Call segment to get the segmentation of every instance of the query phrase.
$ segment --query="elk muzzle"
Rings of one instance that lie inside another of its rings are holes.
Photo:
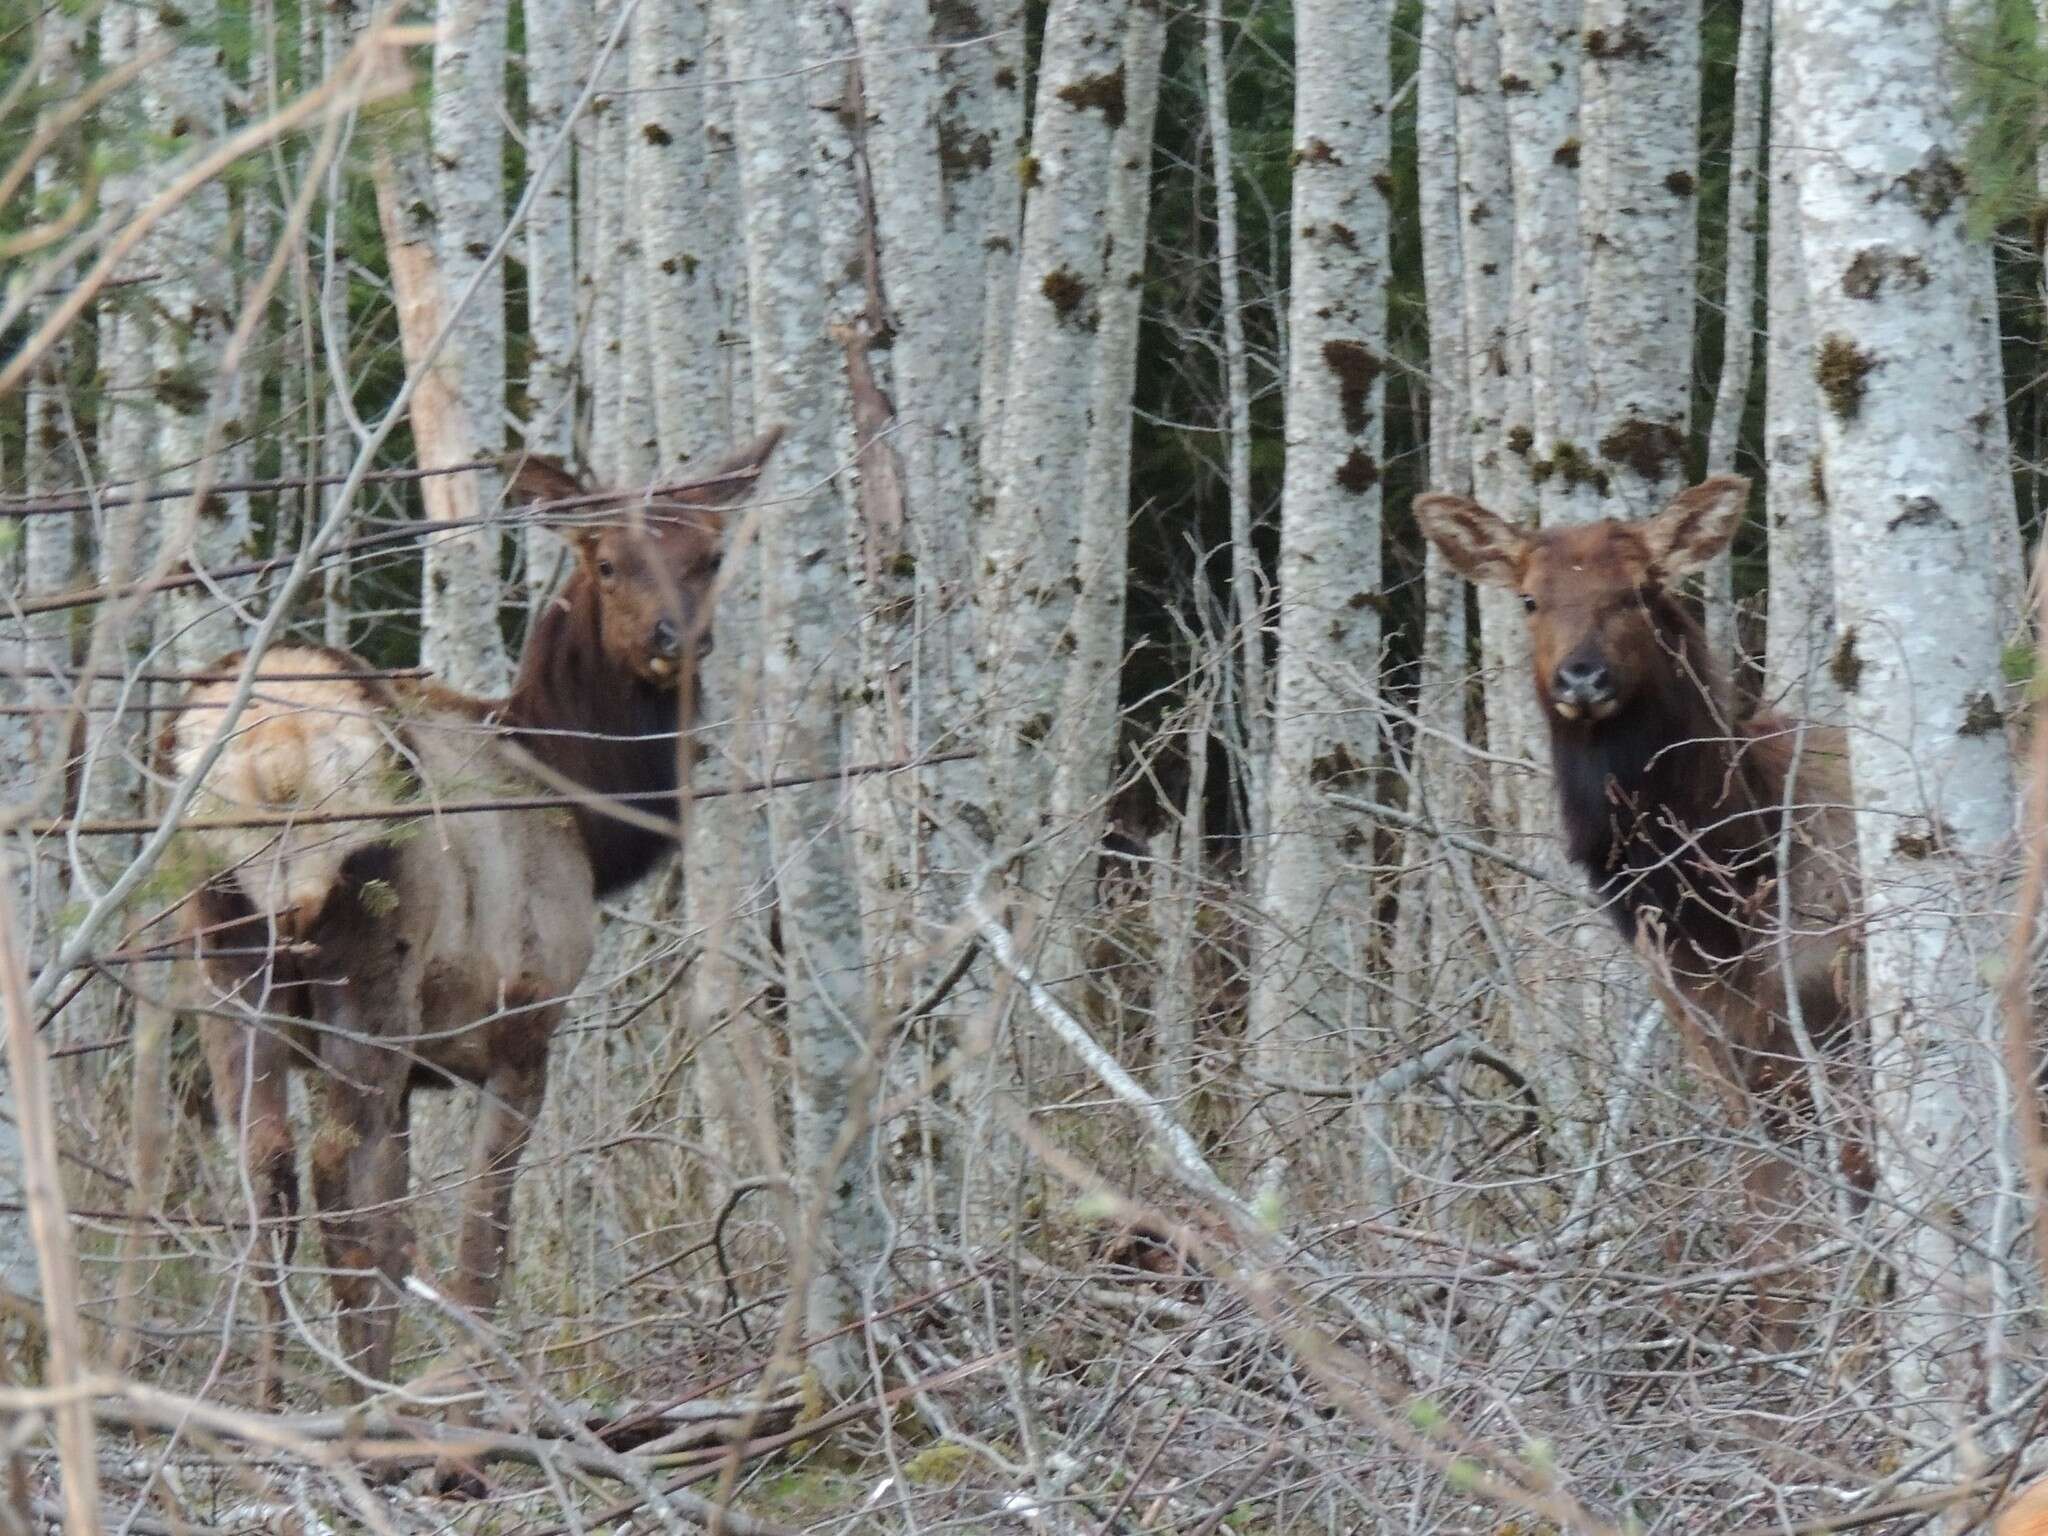
[[[1597,720],[1604,720],[1613,714],[1618,705],[1616,681],[1612,672],[1604,662],[1575,656],[1559,665],[1553,676],[1551,691],[1553,706],[1561,717],[1573,721],[1586,714]]]

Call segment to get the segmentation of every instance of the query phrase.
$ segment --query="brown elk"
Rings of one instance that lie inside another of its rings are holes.
[[[1468,579],[1518,592],[1526,611],[1537,696],[1548,728],[1562,830],[1570,859],[1588,874],[1608,912],[1645,959],[1666,1009],[1738,1125],[1755,1125],[1776,1143],[1792,1139],[1812,1113],[1814,1084],[1794,1024],[1803,1023],[1837,1117],[1845,1175],[1864,1193],[1873,1177],[1848,1065],[1863,1026],[1854,950],[1857,872],[1841,732],[1764,713],[1734,723],[1730,683],[1674,585],[1727,547],[1741,519],[1749,482],[1724,474],[1681,493],[1663,513],[1638,522],[1604,521],[1540,531],[1516,528],[1465,497],[1430,493],[1414,502],[1423,532]],[[1787,1162],[1767,1151],[1748,1158],[1742,1180],[1762,1247],[1774,1251],[1785,1239]]]
[[[705,653],[724,511],[746,491],[777,439],[769,432],[692,485],[651,500],[622,493],[563,516],[578,559],[562,590],[534,620],[510,696],[475,699],[429,683],[378,680],[353,655],[305,646],[272,650],[262,668],[292,678],[262,683],[193,803],[213,822],[259,812],[322,813],[316,824],[196,827],[187,832],[212,875],[182,914],[206,1053],[221,1119],[236,1132],[259,1210],[282,1240],[262,1287],[270,1315],[257,1362],[264,1399],[277,1399],[282,1270],[294,1245],[299,1179],[286,1090],[289,1068],[312,1068],[320,1091],[309,1165],[349,1370],[372,1382],[390,1379],[398,1291],[414,1262],[414,1239],[401,1214],[409,1183],[409,1093],[418,1088],[480,1087],[449,1297],[479,1314],[495,1306],[506,1255],[514,1175],[544,1092],[550,1038],[593,952],[597,899],[646,875],[670,849],[698,657]],[[165,729],[164,754],[170,772],[188,774],[214,734],[233,683],[195,685]],[[542,793],[580,790],[575,808],[436,816],[436,800]],[[547,461],[529,461],[512,482],[515,501],[578,495],[582,486]],[[329,813],[387,807],[394,799],[418,805],[416,820],[336,822]],[[209,670],[234,672],[239,655]]]

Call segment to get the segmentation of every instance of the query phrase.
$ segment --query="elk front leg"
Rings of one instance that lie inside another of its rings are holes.
[[[312,1152],[314,1186],[343,1351],[353,1370],[379,1384],[391,1380],[399,1295],[414,1258],[414,1238],[401,1213],[409,1187],[408,1069],[400,1053],[368,1043],[352,1043],[327,1061],[321,1112]],[[367,1389],[351,1377],[344,1390],[358,1400]]]
[[[282,1399],[280,1359],[286,1319],[281,1291],[296,1247],[299,1192],[295,1147],[288,1117],[288,1072],[292,1047],[271,1029],[208,1017],[199,1025],[218,1117],[237,1148],[255,1218],[251,1249],[263,1317],[257,1352],[259,1401],[277,1407]]]
[[[539,1046],[520,1059],[497,1066],[485,1081],[468,1164],[458,1249],[458,1266],[450,1292],[459,1304],[481,1316],[496,1307],[510,1241],[512,1199],[517,1169],[542,1104],[546,1080],[545,1034]]]

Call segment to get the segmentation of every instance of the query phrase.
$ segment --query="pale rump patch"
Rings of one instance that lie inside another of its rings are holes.
[[[388,803],[404,767],[383,714],[389,699],[372,681],[355,677],[332,652],[287,646],[266,654],[260,675],[327,673],[326,677],[260,682],[190,807],[193,817],[226,818],[268,813],[357,811]],[[383,823],[343,823],[203,829],[190,834],[204,851],[209,867],[233,871],[234,882],[258,912],[275,915],[286,932],[298,931],[318,915],[349,856],[389,832]],[[167,767],[180,778],[192,772],[219,728],[236,688],[232,682],[207,682],[191,689],[171,726]]]

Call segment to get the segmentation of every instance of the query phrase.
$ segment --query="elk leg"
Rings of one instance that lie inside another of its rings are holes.
[[[510,1239],[512,1198],[517,1169],[544,1098],[546,1075],[545,1045],[529,1059],[496,1067],[486,1079],[469,1159],[458,1250],[458,1266],[450,1292],[459,1303],[476,1314],[488,1314],[496,1306]]]
[[[288,1117],[289,1044],[266,1028],[209,1017],[200,1026],[218,1118],[237,1148],[253,1200],[257,1222],[252,1246],[264,1320],[258,1343],[258,1392],[260,1401],[271,1408],[282,1404],[280,1357],[286,1322],[282,1290],[296,1246],[299,1191],[295,1148]]]
[[[327,1062],[321,1113],[312,1153],[314,1185],[344,1355],[354,1370],[379,1383],[389,1381],[394,1350],[398,1291],[411,1267],[414,1239],[400,1212],[409,1184],[408,1074],[402,1057],[371,1042],[351,1042]],[[353,1378],[345,1385],[350,1397],[360,1399],[366,1388]]]

